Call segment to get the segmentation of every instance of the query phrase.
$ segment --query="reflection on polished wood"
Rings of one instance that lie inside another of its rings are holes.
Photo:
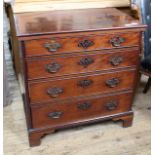
[[[104,9],[93,9],[77,10],[55,11],[46,12],[26,13],[16,14],[15,17],[17,33],[18,36],[22,36],[29,35],[52,33],[73,32],[77,32],[86,30],[88,31],[99,30],[116,29],[120,29],[142,27],[138,20],[133,19],[133,18],[126,14],[121,12],[118,10],[114,8],[108,8]]]

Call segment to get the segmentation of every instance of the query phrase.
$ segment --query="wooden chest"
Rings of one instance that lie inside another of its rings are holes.
[[[22,13],[14,15],[17,36],[20,49],[20,58],[23,75],[23,80],[25,88],[23,95],[28,127],[30,146],[35,146],[40,144],[40,138],[44,135],[59,129],[79,125],[97,122],[105,120],[114,120],[112,121],[122,120],[125,127],[131,126],[133,118],[132,103],[135,89],[138,78],[138,69],[141,51],[141,39],[145,26],[140,23],[128,15],[114,8],[106,8],[104,9],[92,9],[74,10],[26,13]]]

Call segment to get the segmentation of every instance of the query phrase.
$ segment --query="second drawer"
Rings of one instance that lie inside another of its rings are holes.
[[[139,58],[139,51],[135,50],[131,51],[123,51],[117,50],[114,52],[103,53],[97,54],[97,53],[77,55],[73,56],[67,56],[42,58],[33,60],[27,60],[28,79],[34,79],[51,77],[60,76],[71,74],[85,73],[88,72],[104,70],[109,69],[114,69],[122,67],[135,66],[137,65]]]
[[[28,86],[29,88],[29,92],[30,102],[33,103],[50,101],[56,99],[62,99],[74,97],[79,96],[95,94],[100,93],[114,92],[120,90],[128,89],[132,89],[134,86],[136,76],[136,72],[135,69],[131,69],[133,70],[124,71],[120,71],[107,73],[104,73],[96,75],[86,75],[82,77],[75,77],[62,79],[52,80],[52,79],[47,81],[29,82]]]

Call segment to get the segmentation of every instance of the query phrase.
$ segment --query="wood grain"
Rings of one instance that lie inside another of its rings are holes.
[[[22,36],[26,36],[39,35],[65,33],[74,32],[83,32],[105,30],[105,31],[110,30],[123,29],[127,28],[129,29],[142,28],[146,27],[138,20],[136,20],[127,14],[117,9],[113,8],[106,8],[104,9],[82,9],[76,10],[54,11],[42,12],[28,13],[24,13],[16,14],[14,15],[16,26],[17,35],[21,37]],[[141,30],[137,29],[137,32]]]
[[[82,51],[86,53],[88,51],[96,50],[109,49],[120,48],[127,47],[131,47],[138,46],[139,44],[140,33],[113,33],[115,34],[97,35],[93,35],[89,36],[85,35],[86,36],[81,36],[77,37],[69,36],[65,38],[60,38],[62,37],[56,38],[55,36],[54,41],[53,38],[40,39],[27,41],[25,43],[25,48],[26,52],[25,53],[26,57],[38,56],[47,55],[60,54],[67,53],[80,52]],[[62,46],[55,51],[50,51],[44,46],[48,43],[52,43],[53,41],[60,44]],[[117,37],[119,37],[124,39],[124,42],[120,43],[120,46],[116,47],[111,44],[111,39]],[[92,45],[86,48],[80,47],[79,46],[79,42],[84,42],[82,41],[87,40],[93,43]]]
[[[96,99],[90,99],[89,101],[89,97],[87,100],[70,102],[69,101],[66,103],[52,103],[46,106],[43,106],[39,108],[33,108],[32,110],[32,114],[33,128],[36,128],[50,126],[56,127],[57,125],[61,125],[66,124],[64,125],[71,123],[79,121],[79,122],[82,121],[90,119],[94,119],[103,116],[101,117],[105,116],[128,111],[130,110],[132,99],[132,94],[123,94],[119,95],[111,96],[107,97],[103,97]],[[56,112],[61,112],[63,113],[61,117],[60,115],[60,118],[49,118],[48,115],[50,113],[58,111]],[[117,102],[118,105],[113,109],[111,110],[107,109],[107,104],[113,102]],[[88,103],[91,105],[86,109],[80,109],[79,106],[81,104],[85,104]],[[39,112],[39,116],[37,115]]]
[[[29,82],[29,92],[30,104],[35,103],[51,101],[57,99],[64,99],[78,96],[91,95],[99,93],[115,92],[116,91],[122,90],[131,89],[134,87],[136,74],[135,70],[131,70],[129,71],[125,71],[113,72],[104,74],[94,75],[85,75],[82,77],[72,78],[60,79],[54,80],[50,80],[35,82]],[[47,92],[50,88],[56,88],[54,87],[63,89],[63,92],[61,93],[56,97],[55,98],[50,96]],[[115,78],[119,79],[120,83],[119,84],[112,88],[106,85],[106,81],[112,79],[113,78]],[[93,82],[88,86],[86,87],[81,87],[78,83],[84,80],[89,80]]]
[[[86,73],[89,72],[99,71],[111,69],[118,69],[124,67],[133,67],[137,65],[139,61],[139,51],[131,50],[132,51],[115,50],[115,52],[111,51],[95,52],[80,54],[74,55],[70,55],[46,57],[30,59],[27,60],[27,65],[28,79],[30,80],[42,78],[47,78],[51,77],[62,76],[72,74]],[[89,64],[85,66],[79,63],[84,61],[87,62],[89,58],[93,62]],[[112,64],[112,60],[115,59],[119,59],[120,57],[120,63],[116,64],[117,65]],[[55,71],[54,69],[54,64],[58,64],[60,67]],[[47,66],[51,66],[51,70],[52,70],[56,72],[50,72],[50,71]]]

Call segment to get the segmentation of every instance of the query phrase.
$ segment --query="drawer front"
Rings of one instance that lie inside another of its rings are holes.
[[[28,79],[34,79],[52,77],[66,75],[70,74],[74,74],[90,72],[103,70],[110,69],[114,69],[122,67],[132,66],[136,66],[139,60],[139,51],[132,51],[128,52],[113,52],[105,54],[88,54],[73,56],[58,57],[52,58],[41,59],[31,60],[27,61],[28,77]]]
[[[34,56],[47,55],[65,53],[78,52],[82,51],[84,52],[94,50],[108,49],[115,48],[129,47],[134,46],[138,46],[140,41],[140,33],[134,33],[136,32],[132,33],[114,34],[109,34],[89,36],[71,37],[61,38],[53,37],[55,38],[40,39],[25,41],[25,52],[26,56]]]
[[[89,99],[81,101],[77,101],[64,103],[51,103],[51,105],[41,106],[43,107],[32,108],[32,117],[33,127],[36,128],[48,126],[54,126],[66,124],[65,125],[79,121],[78,122],[92,119],[96,118],[110,115],[123,112],[130,110],[132,99],[132,94],[130,93],[128,94],[124,94],[112,96],[102,97],[94,99]]]
[[[69,98],[79,96],[94,94],[99,93],[114,92],[118,90],[127,89],[133,88],[135,80],[136,73],[134,69],[129,71],[124,71],[105,74],[84,76],[84,77],[73,78],[67,79],[53,80],[41,82],[29,82],[29,93],[30,101],[31,103],[44,102],[53,100]]]

